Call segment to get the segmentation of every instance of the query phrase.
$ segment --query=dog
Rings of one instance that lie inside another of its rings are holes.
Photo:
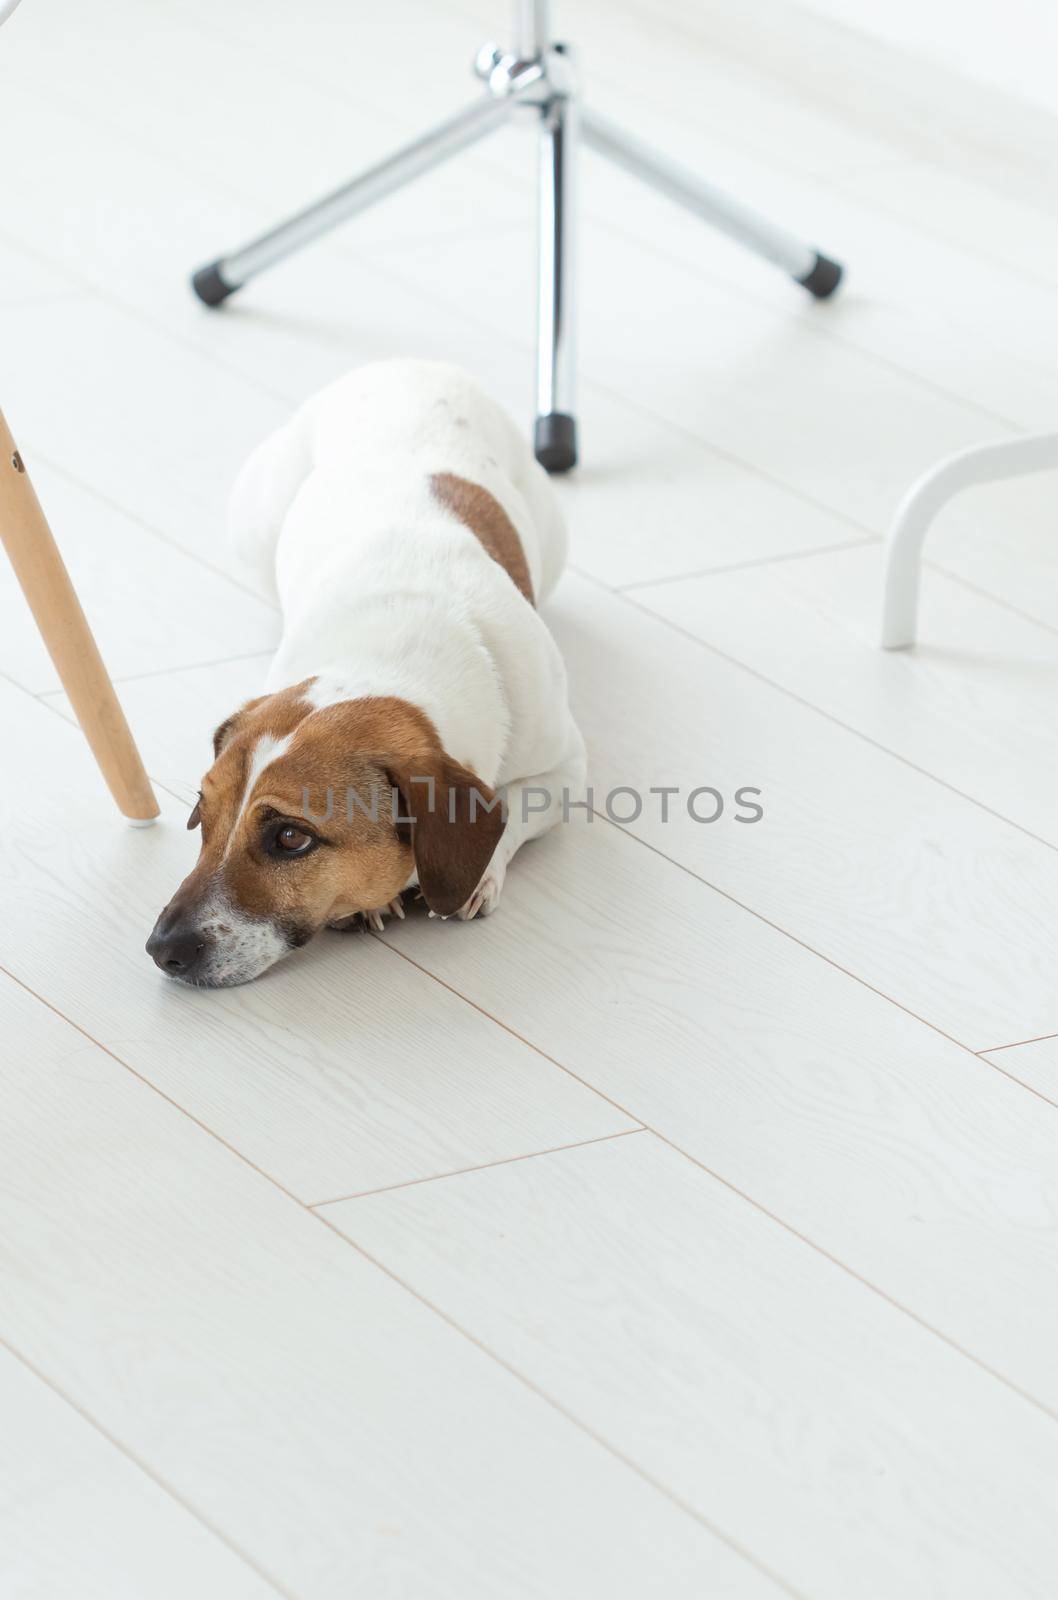
[[[357,368],[315,396],[251,455],[233,489],[228,526],[236,552],[281,604],[283,635],[260,694],[229,716],[214,733],[214,757],[187,825],[202,830],[199,860],[159,917],[146,948],[163,973],[186,984],[216,988],[250,981],[323,928],[382,927],[387,914],[403,915],[401,894],[416,884],[432,915],[469,920],[495,910],[512,856],[583,800],[586,747],[569,709],[565,663],[535,607],[549,595],[565,563],[567,533],[553,485],[510,418],[466,373],[444,364],[400,359]]]

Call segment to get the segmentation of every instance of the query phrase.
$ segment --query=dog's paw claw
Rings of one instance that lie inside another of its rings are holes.
[[[365,925],[369,931],[383,932],[385,927],[385,917],[390,914],[401,920],[405,919],[405,914],[400,895],[380,908],[370,910],[360,913]]]
[[[480,916],[486,916],[492,913],[498,904],[505,875],[489,869],[467,902],[456,914],[461,920],[468,921]]]
[[[328,927],[340,931],[361,930],[379,932],[384,931],[386,915],[393,915],[400,919],[404,919],[405,915],[400,895],[380,908],[360,911],[330,923]]]

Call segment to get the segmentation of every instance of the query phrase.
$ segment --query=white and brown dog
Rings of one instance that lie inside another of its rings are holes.
[[[495,909],[511,859],[523,843],[545,831],[584,793],[585,747],[568,708],[566,674],[557,646],[535,610],[561,573],[567,539],[554,489],[513,423],[468,375],[446,365],[395,360],[360,368],[317,395],[252,455],[234,486],[230,518],[236,548],[279,593],[284,633],[261,694],[230,716],[214,734],[214,758],[187,826],[202,829],[200,860],[159,918],[146,948],[164,972],[187,983],[209,987],[246,982],[325,926],[380,925],[386,911],[399,911],[401,892],[417,883],[431,912],[468,919]]]

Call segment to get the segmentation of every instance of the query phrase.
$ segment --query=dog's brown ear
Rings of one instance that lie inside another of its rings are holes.
[[[419,886],[429,909],[441,917],[450,916],[467,902],[485,872],[505,825],[504,800],[470,770],[444,755],[385,763],[389,781],[399,792],[402,805],[397,827],[409,829]]]
[[[213,745],[214,759],[217,759],[236,732],[241,719],[247,713],[263,703],[265,696],[260,696],[248,701],[219,725],[216,729],[213,736]]]
[[[223,748],[234,731],[235,726],[238,722],[240,713],[236,712],[224,720],[215,730],[213,736],[213,747],[214,759],[218,758]]]

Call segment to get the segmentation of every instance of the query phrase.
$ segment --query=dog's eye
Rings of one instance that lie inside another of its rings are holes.
[[[275,853],[287,856],[305,855],[317,842],[314,836],[292,825],[288,824],[281,827],[274,836],[272,844]]]

